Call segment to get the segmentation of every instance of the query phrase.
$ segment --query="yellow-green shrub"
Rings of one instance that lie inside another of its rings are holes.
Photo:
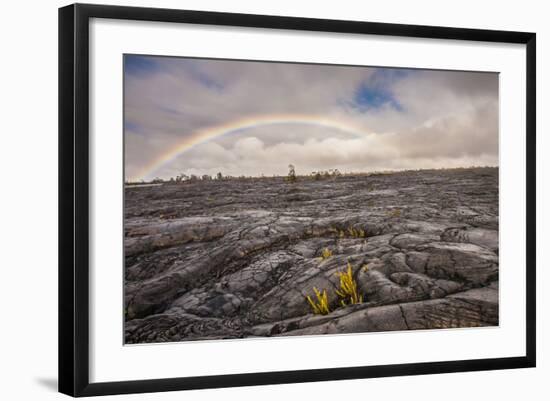
[[[352,226],[350,226],[346,231],[348,236],[354,238],[365,238],[366,234],[365,230],[361,228],[357,228],[357,229]],[[342,238],[346,236],[346,232],[342,231],[340,231],[340,235],[338,235]]]
[[[315,302],[309,295],[305,297],[312,308],[314,314],[326,315],[326,314],[330,313],[327,291],[325,290],[321,293],[315,286],[313,289],[315,293],[317,299]]]
[[[329,258],[334,255],[333,254],[332,252],[329,248],[325,248],[322,250],[321,259],[324,260],[325,260]]]
[[[394,218],[398,218],[400,217],[402,212],[401,211],[400,209],[395,209],[393,210],[388,212],[388,216]]]
[[[350,261],[347,264],[347,270],[344,272],[339,272],[335,273],[339,276],[340,282],[340,289],[336,290],[336,294],[340,297],[340,302],[342,306],[358,304],[362,304],[362,295],[359,294],[357,288],[357,283],[353,276],[352,267]]]

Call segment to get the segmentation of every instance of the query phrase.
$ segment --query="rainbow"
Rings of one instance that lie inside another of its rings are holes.
[[[339,119],[316,115],[288,114],[279,114],[275,115],[263,115],[239,119],[231,122],[199,130],[188,136],[180,142],[145,166],[135,175],[130,179],[134,182],[151,178],[156,171],[173,161],[183,153],[195,146],[205,143],[213,139],[236,132],[240,130],[253,128],[262,126],[282,124],[301,124],[314,125],[326,128],[331,128],[357,136],[363,136],[369,134],[362,128]]]

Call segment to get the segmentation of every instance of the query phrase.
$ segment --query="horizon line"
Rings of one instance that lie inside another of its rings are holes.
[[[296,177],[313,177],[313,173],[319,173],[324,174],[327,172],[338,170],[340,176],[368,175],[379,174],[384,174],[438,170],[452,170],[471,169],[494,168],[499,168],[499,165],[472,165],[470,166],[444,167],[418,168],[388,169],[381,170],[361,171],[353,171],[343,172],[338,169],[332,169],[315,171],[305,174],[300,174],[296,173]],[[190,177],[183,181],[189,181],[192,176],[199,180],[203,180],[203,177],[207,176],[212,180],[219,180],[216,177],[218,173],[221,173],[223,178],[239,179],[268,178],[280,178],[287,177],[287,174],[265,174],[261,173],[258,175],[228,175],[221,172],[214,174],[179,174]],[[166,178],[158,177],[151,178],[147,181],[142,178],[138,181],[130,180],[125,178],[124,183],[127,184],[135,184],[150,183],[154,181],[170,182],[174,180],[175,182],[177,175]],[[334,177],[338,175],[330,175]]]

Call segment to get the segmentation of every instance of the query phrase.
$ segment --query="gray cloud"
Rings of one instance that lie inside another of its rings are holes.
[[[125,162],[127,178],[134,178],[146,166],[195,132],[243,118],[282,113],[318,115],[347,122],[369,134],[359,136],[326,127],[298,124],[269,125],[241,130],[194,147],[149,175],[167,178],[180,173],[193,174],[214,174],[218,172],[234,175],[285,174],[289,162],[295,164],[299,173],[337,168],[343,171],[367,171],[385,169],[452,167],[475,165],[498,165],[498,75],[491,73],[386,69],[378,68],[167,58],[150,58],[151,63],[136,71],[126,66],[125,83]]]

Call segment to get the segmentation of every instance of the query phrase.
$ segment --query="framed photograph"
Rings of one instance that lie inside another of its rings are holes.
[[[84,396],[531,367],[535,366],[535,33],[208,12],[77,4],[59,9],[59,391],[74,396]]]

